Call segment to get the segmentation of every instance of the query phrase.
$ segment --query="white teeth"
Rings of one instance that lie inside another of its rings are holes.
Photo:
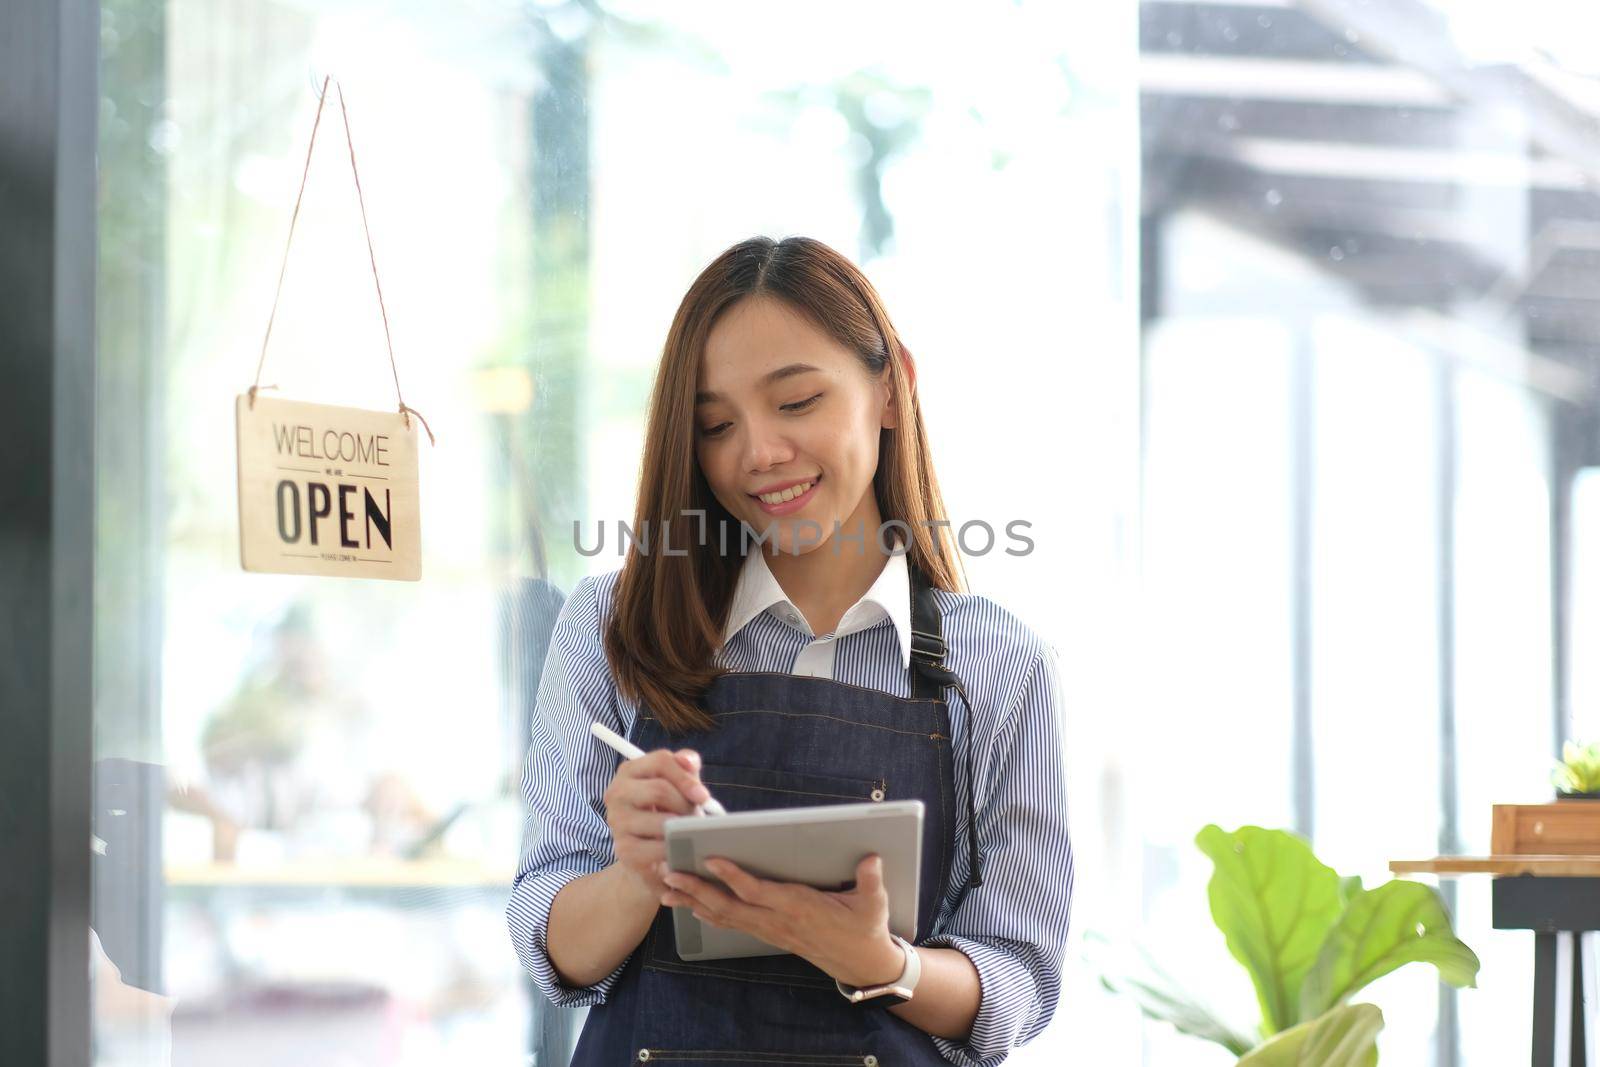
[[[762,494],[758,497],[764,502],[774,505],[789,501],[804,494],[814,483],[806,482],[775,493]]]

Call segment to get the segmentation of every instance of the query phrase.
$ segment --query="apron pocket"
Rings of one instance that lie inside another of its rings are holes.
[[[757,1067],[881,1067],[878,1057],[867,1053],[793,1053],[757,1050],[717,1049],[683,1050],[672,1049],[644,1048],[636,1051],[633,1064],[661,1062],[677,1065],[714,1064],[720,1067],[747,1064]]]
[[[887,799],[889,784],[882,778],[868,779],[739,766],[717,763],[704,763],[700,778],[729,812],[739,811],[881,801]]]

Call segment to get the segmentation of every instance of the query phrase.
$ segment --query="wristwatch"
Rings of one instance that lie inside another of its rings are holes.
[[[915,947],[907,940],[897,935],[890,934],[894,941],[903,949],[906,960],[905,968],[899,978],[886,985],[860,988],[848,986],[836,979],[836,985],[840,993],[852,1003],[861,1003],[868,1000],[874,1000],[887,1005],[901,1004],[911,1000],[920,976],[920,958]]]

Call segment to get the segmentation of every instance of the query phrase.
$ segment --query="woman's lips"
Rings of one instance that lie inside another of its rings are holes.
[[[778,504],[771,504],[757,497],[752,497],[760,508],[767,514],[775,516],[783,516],[794,512],[804,507],[814,494],[820,481],[819,476],[803,494]]]

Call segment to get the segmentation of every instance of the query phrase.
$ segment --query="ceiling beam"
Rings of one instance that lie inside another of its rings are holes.
[[[1529,139],[1545,152],[1578,168],[1595,188],[1600,188],[1600,116],[1585,110],[1552,88],[1548,81],[1531,77],[1516,65],[1474,66],[1455,49],[1446,14],[1418,0],[1385,0],[1380,4],[1361,0],[1303,0],[1301,5],[1337,31],[1355,35],[1367,50],[1428,79],[1455,98],[1489,108],[1513,106],[1527,118]]]
[[[1322,104],[1336,103],[1404,107],[1441,107],[1454,103],[1454,97],[1426,74],[1399,66],[1185,54],[1144,53],[1140,56],[1138,74],[1141,92],[1228,99],[1294,101]]]

